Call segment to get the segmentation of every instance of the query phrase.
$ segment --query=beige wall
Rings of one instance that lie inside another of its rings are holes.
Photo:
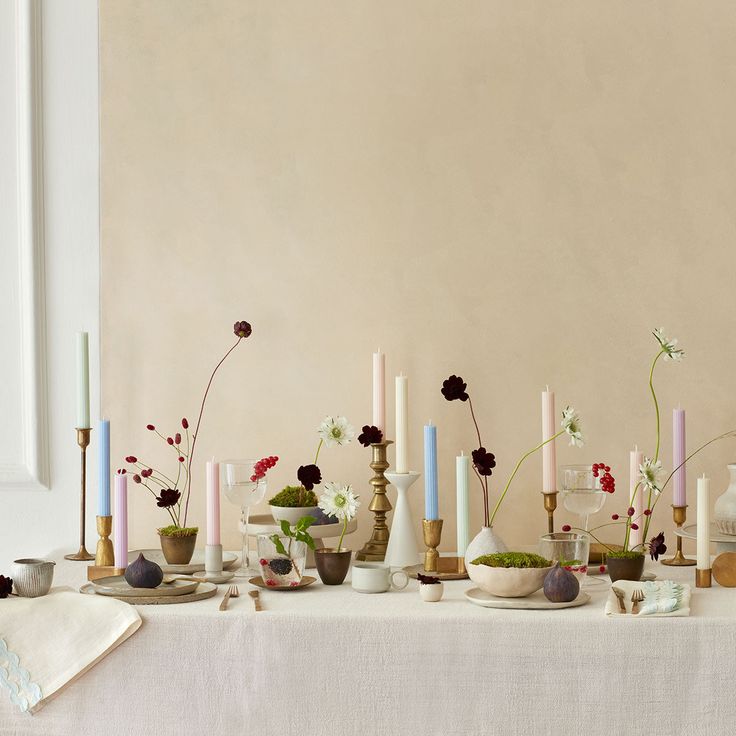
[[[560,445],[559,462],[609,460],[623,481],[632,444],[653,448],[653,416],[645,381],[654,346],[649,330],[662,323],[689,351],[683,365],[663,364],[657,378],[665,414],[664,461],[671,459],[671,407],[686,407],[692,444],[735,425],[733,359],[736,108],[736,9],[731,2],[455,2],[420,0],[355,2],[129,1],[101,2],[103,408],[114,424],[113,454],[156,457],[146,422],[173,427],[183,413],[194,416],[208,372],[230,342],[234,319],[251,320],[255,332],[218,375],[202,431],[198,482],[206,457],[281,455],[273,487],[286,483],[314,451],[316,425],[326,413],[345,413],[357,426],[370,420],[370,353],[379,345],[387,353],[388,376],[405,370],[411,379],[412,465],[421,469],[421,426],[430,417],[439,425],[441,513],[454,530],[454,455],[472,449],[473,434],[466,406],[446,404],[439,392],[442,379],[454,371],[468,378],[488,445],[496,454],[495,494],[520,454],[540,436],[540,390],[547,383],[583,413],[588,443],[583,451]],[[509,543],[533,543],[544,528],[539,457],[523,468],[497,524]],[[326,478],[352,482],[368,502],[369,452],[356,445],[323,453]],[[132,494],[132,544],[152,544],[164,516],[137,487]],[[690,466],[691,500],[696,474],[706,470],[720,492],[736,448],[724,444]],[[226,545],[237,546],[236,509],[222,504]],[[193,501],[194,520],[203,523],[203,488]],[[670,529],[668,508],[662,505],[653,526]],[[368,533],[368,514],[364,507],[356,546]],[[473,485],[474,523],[480,524],[480,495]],[[423,510],[421,485],[413,490],[417,519]],[[605,513],[626,505],[621,491]],[[447,533],[442,546],[452,549],[455,533]]]

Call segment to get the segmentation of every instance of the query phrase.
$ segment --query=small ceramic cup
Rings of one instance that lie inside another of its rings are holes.
[[[429,584],[420,583],[419,590],[421,598],[426,602],[436,602],[440,601],[443,595],[443,584],[441,581],[437,583]]]
[[[46,595],[52,586],[55,562],[39,559],[25,558],[15,560],[11,567],[11,576],[13,580],[15,592],[20,596],[32,598]]]
[[[359,562],[352,566],[352,588],[358,592],[365,593],[379,593],[386,592],[390,589],[401,590],[408,586],[409,576],[402,570],[396,570],[392,573],[389,566],[382,563]],[[396,582],[396,576],[399,576],[400,582]]]

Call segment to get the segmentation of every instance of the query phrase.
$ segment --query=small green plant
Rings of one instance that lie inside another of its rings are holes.
[[[172,524],[165,527],[159,528],[158,531],[161,536],[174,537],[184,537],[193,536],[198,533],[198,527],[180,527],[174,524]]]
[[[510,552],[485,555],[481,556],[472,561],[472,564],[492,567],[505,568],[541,568],[550,567],[554,564],[549,560],[539,555],[532,553]]]
[[[267,502],[272,506],[294,508],[314,507],[318,505],[318,500],[316,495],[313,490],[308,490],[303,486],[287,486]]]
[[[291,550],[293,541],[304,542],[310,549],[315,550],[315,544],[314,540],[307,530],[316,520],[310,516],[305,516],[298,520],[296,524],[292,527],[287,520],[282,520],[280,524],[281,528],[281,536],[277,533],[270,535],[269,539],[273,542],[275,548],[278,553],[287,557],[297,575],[301,579],[298,567],[292,557]],[[282,538],[287,537],[289,541],[285,547]]]

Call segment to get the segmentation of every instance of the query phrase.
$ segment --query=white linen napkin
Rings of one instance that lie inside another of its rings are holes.
[[[141,619],[134,606],[108,597],[82,595],[76,592],[58,590],[39,598],[10,597],[0,601],[0,689],[7,689],[12,702],[22,711],[32,713],[38,710],[64,687],[89,669],[136,631],[141,626]]]
[[[645,598],[639,605],[639,613],[631,618],[646,617],[678,617],[690,615],[690,607],[691,587],[687,584],[664,580],[640,582],[619,580],[611,585],[623,591],[627,613],[623,615],[620,610],[617,597],[611,588],[605,607],[605,616],[631,616],[632,601],[631,596],[634,590],[640,589],[644,592]]]

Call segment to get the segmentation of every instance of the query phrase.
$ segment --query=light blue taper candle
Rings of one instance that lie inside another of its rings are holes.
[[[110,491],[110,420],[102,419],[99,426],[99,459],[98,463],[99,471],[98,502],[98,516],[111,516]]]
[[[425,490],[425,519],[430,520],[439,520],[438,501],[437,445],[436,427],[430,423],[424,427],[424,460]]]

